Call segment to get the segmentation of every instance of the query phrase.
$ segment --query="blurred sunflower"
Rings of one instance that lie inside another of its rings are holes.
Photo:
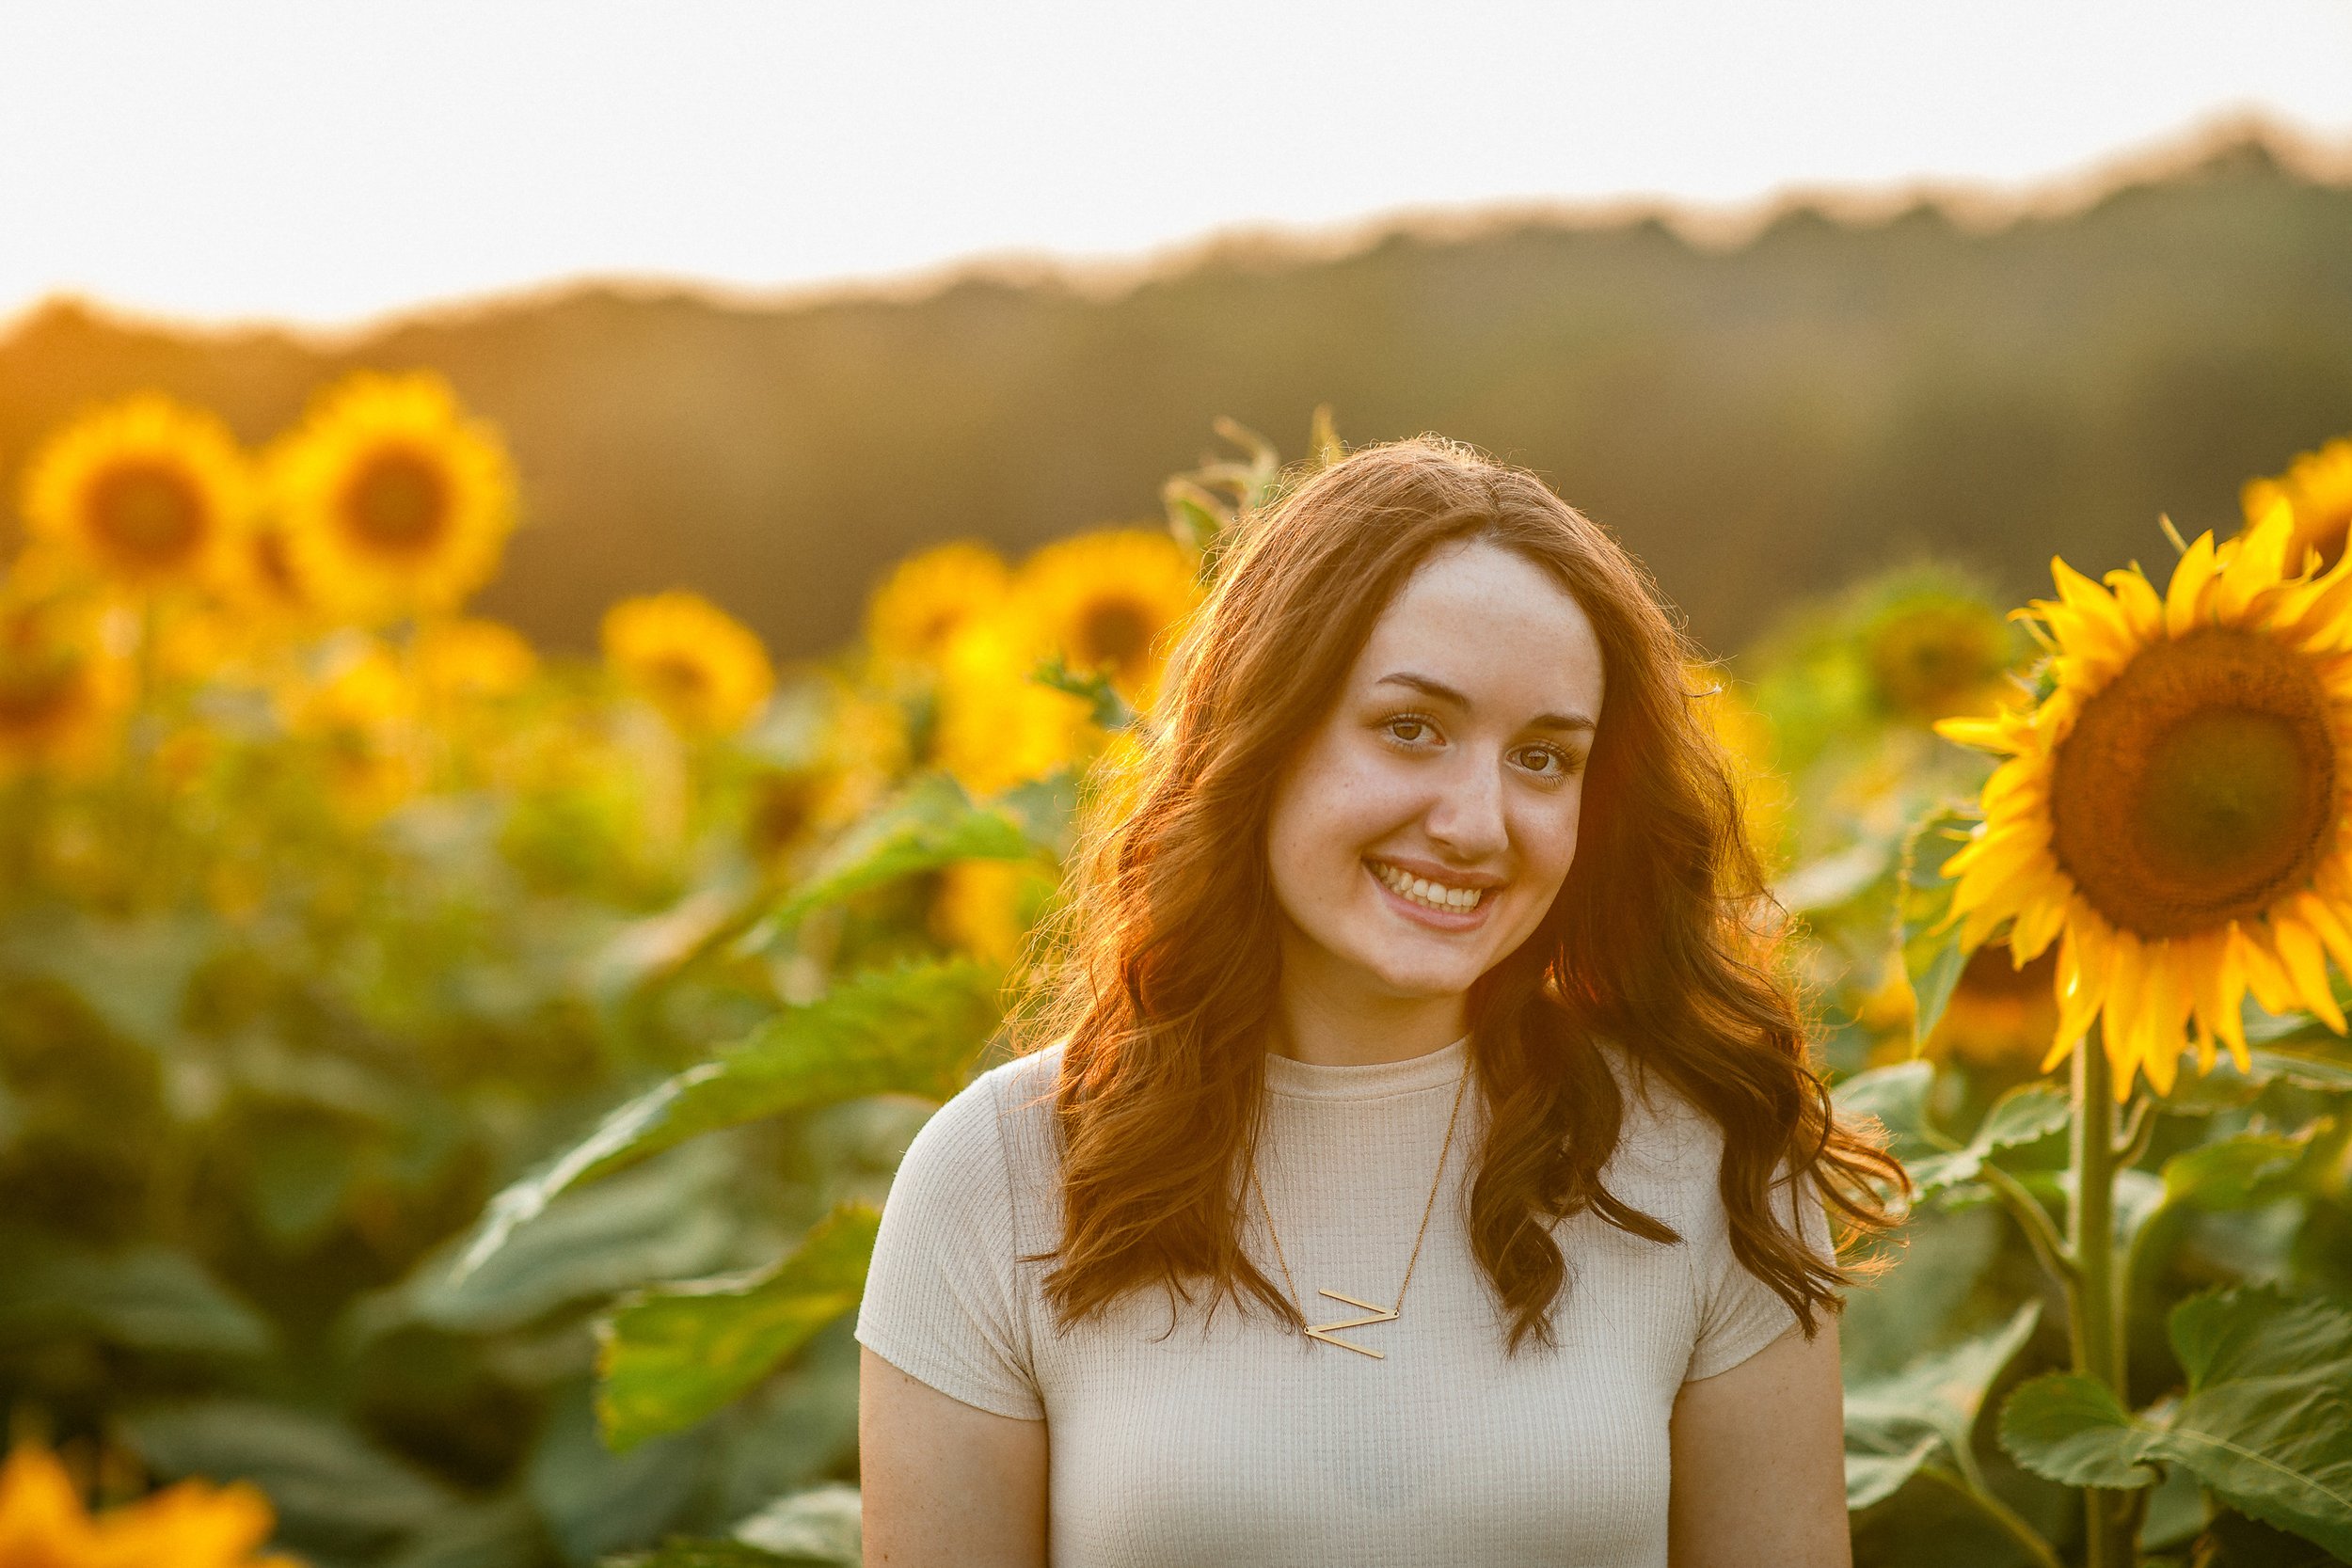
[[[1027,629],[1001,615],[970,622],[952,637],[942,654],[937,709],[931,738],[934,759],[977,797],[990,795],[1017,783],[1043,776],[1085,754],[1093,730],[1090,706],[1084,699],[1031,678],[1037,644]]]
[[[136,590],[220,586],[233,575],[254,495],[248,460],[230,431],[214,416],[149,391],[98,407],[56,433],[28,460],[23,505],[31,545],[118,584]]]
[[[723,734],[739,729],[764,705],[774,688],[774,672],[763,644],[752,630],[703,596],[681,589],[622,600],[609,609],[602,622],[603,647],[611,668],[663,712],[679,730],[694,734]]]
[[[2352,930],[2344,923],[2352,879],[2342,831],[2352,768],[2352,567],[2290,577],[2286,553],[2296,530],[2292,509],[2281,499],[2249,531],[2217,546],[2209,531],[2185,548],[2161,595],[2137,566],[2107,572],[2105,588],[2053,558],[2058,597],[2010,613],[2041,627],[2051,652],[2039,702],[1988,718],[1948,718],[1933,726],[1947,738],[2009,755],[1983,786],[1984,821],[1946,864],[1963,946],[1975,948],[2009,920],[2008,942],[2021,963],[2059,942],[2054,973],[2059,1022],[2042,1066],[2055,1067],[2098,1021],[2120,1100],[2143,1068],[2157,1093],[2169,1092],[2187,1044],[2209,1069],[2217,1039],[2246,1067],[2240,1004],[2248,990],[2272,1013],[2306,1006],[2341,1034],[2346,1022],[2329,989],[2327,958],[2352,971]]]
[[[107,646],[102,611],[88,601],[43,596],[0,601],[0,766],[56,764],[85,768],[102,760],[133,693],[130,664]]]
[[[870,596],[866,614],[866,637],[870,647],[883,658],[935,665],[953,634],[974,616],[993,613],[1005,598],[1012,578],[1005,562],[993,549],[978,541],[952,541],[920,552],[897,563]]]
[[[1925,591],[1907,594],[1878,609],[1862,628],[1861,646],[1878,703],[1889,712],[1916,721],[1931,721],[1951,715],[1988,715],[1999,706],[2011,657],[2013,636],[1997,610],[1982,601],[1948,592]]]
[[[2241,502],[2248,527],[2252,527],[2281,500],[2291,508],[2295,528],[2284,557],[2287,571],[2300,574],[2307,548],[2318,550],[2320,572],[2330,570],[2344,553],[2347,530],[2352,528],[2352,437],[2328,441],[2318,451],[2299,454],[2282,476],[2255,478],[2242,486]]]
[[[1084,533],[1041,546],[1024,562],[1012,586],[1013,612],[1050,647],[1059,650],[1073,672],[1104,671],[1120,695],[1136,707],[1150,708],[1168,652],[1168,637],[1192,614],[1201,598],[1192,555],[1164,530],[1115,529]]]
[[[273,1513],[263,1494],[246,1482],[217,1486],[198,1479],[183,1481],[136,1502],[91,1516],[63,1465],[44,1449],[20,1444],[0,1467],[0,1564],[20,1568],[298,1568],[296,1560],[277,1555],[256,1556],[275,1528]]]
[[[1788,783],[1777,768],[1774,736],[1770,722],[1726,675],[1708,666],[1695,665],[1685,668],[1685,677],[1698,696],[1695,709],[1711,735],[1728,752],[1738,770],[1746,831],[1769,878],[1785,872],[1791,859],[1787,843],[1790,826],[1791,799]]]
[[[2008,942],[1989,941],[1969,956],[1939,1020],[1920,1046],[1920,1053],[1936,1060],[1957,1060],[1980,1070],[2008,1076],[2038,1071],[2059,1020],[2054,986],[2058,954],[2049,948],[2019,966]]]
[[[410,742],[414,712],[413,689],[396,656],[380,642],[371,639],[349,645],[321,678],[294,686],[280,694],[280,712],[288,730],[309,740],[323,759],[330,794],[342,809],[362,819],[377,816],[410,797],[422,782],[422,765]]]
[[[428,696],[441,702],[510,696],[525,688],[538,670],[537,655],[528,641],[516,629],[496,621],[468,617],[430,621],[418,627],[412,652],[418,683]]]
[[[342,613],[368,619],[452,610],[494,576],[516,516],[516,477],[495,427],[466,416],[446,382],[429,372],[393,376],[360,371],[321,394],[300,425],[273,446],[267,462],[271,491],[284,536],[288,579]]]
[[[942,870],[928,919],[931,933],[945,944],[1008,967],[1018,958],[1023,942],[1055,890],[1053,879],[1031,863],[981,860],[953,863]]]

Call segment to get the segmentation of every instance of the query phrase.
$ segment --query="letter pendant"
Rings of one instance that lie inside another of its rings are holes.
[[[1386,1309],[1324,1288],[1318,1293],[1363,1309],[1369,1316],[1347,1319],[1308,1328],[1307,1333],[1312,1338],[1375,1358],[1385,1359],[1384,1354],[1336,1337],[1332,1331],[1354,1328],[1394,1320],[1398,1317],[1398,1309]]]

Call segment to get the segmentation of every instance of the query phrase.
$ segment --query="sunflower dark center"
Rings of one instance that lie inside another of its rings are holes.
[[[2054,855],[2088,900],[2114,925],[2151,939],[2185,936],[2255,914],[2306,881],[2332,846],[2337,766],[2325,690],[2301,656],[2264,634],[2210,626],[2146,648],[2084,707],[2055,756],[2051,800]]]
[[[1142,606],[1125,598],[1104,598],[1089,606],[1079,622],[1075,653],[1088,666],[1108,662],[1123,670],[1131,667],[1147,653],[1153,625]]]
[[[70,657],[61,655],[46,657],[29,658],[0,666],[0,735],[30,735],[46,729],[71,711],[81,692],[81,663]]]
[[[180,563],[199,548],[204,537],[206,515],[203,499],[194,483],[177,468],[158,463],[126,462],[108,467],[94,479],[87,495],[88,524],[104,547],[130,563],[151,570]]]
[[[345,495],[345,514],[351,530],[364,546],[395,554],[415,555],[429,552],[445,534],[450,519],[451,499],[448,482],[438,467],[414,451],[393,447],[372,455],[352,477]]]
[[[662,699],[691,702],[703,696],[711,686],[709,672],[701,662],[678,654],[668,654],[650,660],[644,668],[648,683]]]

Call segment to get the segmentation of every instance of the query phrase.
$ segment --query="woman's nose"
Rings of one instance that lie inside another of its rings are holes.
[[[1450,770],[1425,816],[1425,828],[1432,839],[1447,847],[1454,859],[1470,864],[1496,854],[1508,843],[1500,757],[1466,757],[1464,765]]]

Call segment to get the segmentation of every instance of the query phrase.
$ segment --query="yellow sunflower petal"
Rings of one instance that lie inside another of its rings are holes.
[[[2166,624],[2165,605],[2146,578],[2135,568],[2118,568],[2104,574],[2104,579],[2112,591],[2137,642],[2145,643],[2164,635]]]
[[[2288,910],[2275,913],[2270,922],[2274,944],[2300,1001],[2340,1036],[2347,1029],[2344,1016],[2332,996],[2321,944],[2312,928]]]
[[[2196,624],[2200,599],[2216,574],[2213,533],[2209,531],[2197,537],[2176,564],[2165,597],[2165,631],[2169,637],[2179,638]]]

